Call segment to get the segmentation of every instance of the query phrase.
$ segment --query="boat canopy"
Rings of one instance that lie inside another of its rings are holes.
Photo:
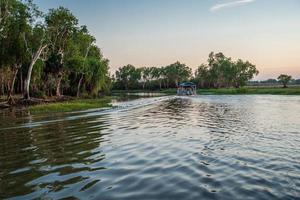
[[[192,87],[197,85],[192,82],[184,82],[178,85],[181,87]]]

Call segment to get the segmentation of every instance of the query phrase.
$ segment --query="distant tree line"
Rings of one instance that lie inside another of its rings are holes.
[[[192,75],[192,69],[181,63],[177,61],[174,63],[164,67],[145,67],[137,68],[132,65],[127,65],[122,67],[117,70],[113,79],[114,81],[114,89],[123,89],[127,90],[132,89],[153,89],[172,88],[177,87],[180,82],[189,80]]]
[[[174,63],[164,67],[145,67],[137,68],[131,65],[124,66],[118,69],[115,74],[113,88],[116,89],[153,89],[172,88],[177,87],[180,82],[187,81],[194,81],[199,87],[204,88],[239,87],[246,85],[248,81],[258,74],[256,66],[247,61],[244,61],[240,59],[236,61],[232,61],[232,59],[227,57],[222,53],[212,53],[209,54],[208,63],[200,65],[193,76],[191,68],[179,62]]]
[[[22,94],[25,99],[30,99],[31,96],[59,96],[63,94],[78,96],[82,93],[86,93],[89,95],[96,95],[100,92],[104,92],[110,90],[111,84],[109,73],[109,61],[103,57],[100,49],[95,43],[95,39],[89,32],[86,26],[80,26],[77,19],[68,9],[61,7],[55,9],[51,9],[46,13],[42,13],[31,0],[0,0],[0,7],[0,95],[6,95],[10,103],[14,103],[13,94],[16,93]]]
[[[258,81],[249,81],[247,84],[247,85],[252,86],[271,86],[282,85],[283,87],[287,87],[289,85],[300,85],[300,79],[293,79],[292,76],[284,74],[280,74],[277,79],[270,79]]]

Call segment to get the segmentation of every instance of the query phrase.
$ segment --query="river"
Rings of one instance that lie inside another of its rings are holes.
[[[0,118],[0,199],[58,199],[62,198],[77,199],[126,199],[130,200],[165,199],[229,199],[300,199],[300,96],[252,95],[221,96],[209,95],[207,96],[181,97],[169,96],[144,98],[123,102],[114,102],[114,107],[106,109],[95,109],[77,112],[32,115],[27,112],[2,112]]]

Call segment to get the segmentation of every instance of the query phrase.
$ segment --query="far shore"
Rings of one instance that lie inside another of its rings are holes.
[[[212,88],[208,89],[203,88],[197,89],[197,94],[200,95],[252,95],[259,94],[280,95],[300,95],[300,86],[295,86],[286,88],[280,87],[253,87],[245,86],[247,87],[237,88],[220,88],[216,89]],[[161,93],[170,95],[174,95],[178,92],[176,88],[171,88],[173,89],[152,90],[113,90],[112,92],[113,94],[140,93]]]

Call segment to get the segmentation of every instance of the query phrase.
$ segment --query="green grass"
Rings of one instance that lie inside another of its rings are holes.
[[[29,111],[33,113],[40,113],[59,112],[63,112],[76,111],[88,109],[97,108],[110,107],[111,98],[109,97],[104,97],[106,98],[90,99],[84,99],[74,100],[63,102],[39,104],[40,105],[29,106]]]

